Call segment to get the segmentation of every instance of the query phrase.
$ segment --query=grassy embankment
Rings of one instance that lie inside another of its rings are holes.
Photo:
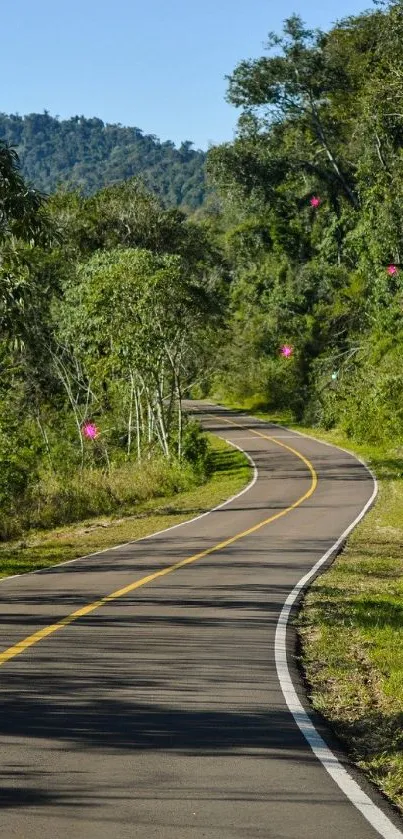
[[[41,529],[29,531],[22,540],[5,542],[0,545],[0,577],[23,573],[52,565],[139,538],[191,518],[224,501],[247,484],[251,475],[250,465],[243,454],[215,436],[208,434],[210,446],[208,478],[205,482],[178,492],[173,490],[172,484],[168,481],[163,489],[157,493],[153,487],[138,483],[136,497],[131,504],[126,503],[117,514],[87,519],[78,523],[48,530]]]
[[[375,505],[351,535],[345,549],[337,558],[330,569],[315,581],[305,597],[297,622],[302,644],[302,666],[310,687],[310,696],[313,706],[327,718],[340,738],[346,745],[351,757],[399,808],[403,810],[403,450],[357,444],[340,431],[329,431],[298,426],[285,414],[266,413],[255,409],[252,402],[242,407],[258,417],[285,424],[307,434],[350,450],[360,456],[375,471],[379,484],[379,495]]]

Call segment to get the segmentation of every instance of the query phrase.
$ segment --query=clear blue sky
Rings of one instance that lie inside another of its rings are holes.
[[[64,119],[75,114],[99,117],[105,121],[135,126],[164,140],[192,140],[197,148],[208,148],[208,143],[232,140],[238,112],[224,101],[226,86],[225,75],[230,73],[240,60],[260,56],[269,30],[279,30],[284,18],[297,11],[311,27],[326,28],[338,19],[373,7],[371,0],[229,0],[78,0],[12,0],[2,5],[1,20],[0,74],[3,81],[0,103],[0,112],[24,114],[46,110]]]

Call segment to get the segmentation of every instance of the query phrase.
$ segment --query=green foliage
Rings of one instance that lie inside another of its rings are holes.
[[[61,186],[92,195],[106,186],[140,176],[146,187],[157,195],[166,206],[179,206],[195,209],[202,205],[206,192],[204,171],[205,153],[192,149],[192,143],[186,141],[177,149],[172,142],[160,142],[154,135],[144,135],[140,129],[125,127],[118,124],[105,124],[100,119],[75,116],[68,120],[60,120],[45,113],[24,116],[0,114],[0,136],[9,144],[15,147],[20,158],[23,175],[40,190],[49,194]]]
[[[136,179],[104,189],[91,197],[61,191],[48,200],[26,186],[15,153],[2,146],[0,150],[0,388],[4,410],[0,424],[0,538],[9,538],[30,527],[49,526],[115,510],[156,495],[170,495],[197,481],[205,480],[207,452],[204,436],[186,422],[182,407],[183,393],[212,353],[225,299],[226,265],[206,221],[194,222],[178,209],[167,209]],[[85,438],[85,424],[94,423],[98,430],[94,439]],[[193,157],[189,148],[181,150],[185,158]]]
[[[321,407],[317,417],[317,423],[329,428],[336,425],[359,443],[368,442],[372,444],[400,445],[403,441],[403,410],[401,397],[403,390],[403,371],[401,363],[403,343],[402,333],[394,336],[383,336],[375,335],[361,347],[360,351],[341,372],[337,381],[328,383],[321,400]]]
[[[172,471],[186,469],[201,481],[209,465],[204,437],[184,415],[181,402],[188,393],[213,393],[244,404],[259,404],[281,409],[308,423],[340,427],[358,440],[402,440],[402,377],[400,371],[403,328],[403,202],[402,57],[398,47],[403,37],[402,1],[343,21],[326,33],[308,30],[296,15],[285,22],[281,36],[269,35],[268,53],[253,61],[242,61],[229,78],[228,100],[241,109],[236,140],[209,151],[207,165],[213,187],[204,206],[192,178],[203,177],[205,158],[185,143],[179,150],[130,129],[81,118],[58,122],[47,114],[0,118],[0,132],[21,151],[23,167],[43,189],[65,183],[49,200],[26,185],[15,151],[0,145],[0,389],[12,419],[2,427],[3,496],[9,506],[32,496],[41,481],[74,487],[60,503],[68,516],[83,515],[89,500],[80,501],[80,474],[95,475],[101,488],[93,493],[98,509],[109,509],[108,480],[118,470],[165,459]],[[90,421],[99,428],[95,440],[84,439],[83,426]],[[284,342],[294,347],[290,359],[280,355]],[[387,264],[397,263],[399,271],[389,274]],[[193,217],[184,209],[191,206],[200,208]],[[31,462],[25,449],[36,453]]]
[[[191,464],[198,472],[204,475],[207,470],[209,451],[208,441],[198,422],[194,421],[188,421],[186,425],[183,437],[182,450],[184,460]]]
[[[358,440],[401,439],[401,400],[403,383],[399,364],[403,319],[402,270],[403,264],[403,142],[400,79],[403,75],[403,62],[397,46],[403,36],[402,2],[398,0],[377,10],[342,21],[327,33],[308,30],[296,15],[285,22],[282,36],[269,35],[268,54],[252,61],[242,61],[229,78],[228,101],[241,108],[236,140],[209,151],[207,169],[223,203],[224,232],[220,235],[232,273],[226,345],[214,377],[214,389],[234,401],[257,398],[272,408],[290,409],[298,419],[331,427],[338,424]],[[279,349],[285,341],[294,347],[292,359],[279,358]],[[385,270],[391,262],[401,267],[392,277]],[[311,196],[319,196],[319,207],[311,207]]]
[[[12,505],[18,498],[23,500],[28,490],[38,477],[38,459],[37,441],[27,432],[27,428],[16,426],[12,427],[3,420],[0,430],[0,461],[1,465],[0,476],[0,506],[5,507]]]
[[[46,218],[43,211],[43,198],[37,190],[27,187],[19,170],[19,159],[14,149],[8,147],[2,138],[0,142],[0,241],[8,237],[23,238],[33,241],[37,241],[45,236],[47,232]]]

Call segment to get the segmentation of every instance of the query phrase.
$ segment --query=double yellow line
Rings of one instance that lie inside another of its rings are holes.
[[[263,527],[287,514],[299,506],[314,493],[318,480],[314,467],[308,459],[295,449],[261,432],[238,424],[225,418],[220,418],[225,422],[238,428],[244,428],[249,432],[264,439],[268,440],[296,455],[307,467],[311,476],[311,487],[290,506],[267,518],[255,525],[207,549],[156,572],[150,574],[116,591],[73,612],[59,621],[39,630],[0,653],[0,666],[23,652],[43,639],[103,606],[143,586],[195,562],[207,556],[223,549],[244,537],[257,531]]]

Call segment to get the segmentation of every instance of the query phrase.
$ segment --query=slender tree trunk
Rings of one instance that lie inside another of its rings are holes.
[[[39,411],[36,416],[37,423],[41,433],[41,435],[44,441],[47,456],[49,461],[49,465],[52,472],[54,472],[54,468],[51,453],[48,437],[45,429],[42,424],[39,413]]]
[[[182,404],[182,397],[180,384],[178,375],[176,375],[177,396],[178,402],[178,460],[181,461],[182,455],[182,447],[183,427]]]
[[[159,421],[158,412],[157,401],[155,398],[154,400],[150,399],[150,395],[147,391],[148,408],[149,412],[149,441],[151,444],[154,434],[164,454],[165,454],[165,449],[164,440],[161,434],[161,429]]]
[[[130,457],[132,437],[132,430],[133,408],[134,386],[134,377],[132,371],[130,371],[130,392],[129,407],[128,430],[127,455],[128,459]]]
[[[138,388],[136,392],[137,401],[139,412],[140,430],[141,434],[141,438],[143,437],[145,433],[144,414],[142,397],[142,393]]]
[[[170,455],[169,448],[167,431],[164,414],[164,409],[162,393],[161,388],[161,382],[157,380],[156,398],[156,402],[157,416],[161,434],[162,446],[165,455],[168,460]]]
[[[140,463],[141,460],[141,439],[140,416],[140,412],[138,394],[137,389],[135,389],[134,392],[135,407],[136,417],[137,439],[137,458]]]
[[[53,353],[51,352],[57,375],[65,389],[72,409],[77,430],[81,454],[81,471],[84,466],[84,445],[81,424],[77,409],[77,400],[74,399],[71,386],[70,384],[68,371],[64,366],[60,359]]]
[[[166,414],[166,423],[169,432],[171,426],[173,413],[174,409],[175,395],[175,382],[170,390],[168,407]]]
[[[102,446],[105,459],[106,460],[108,475],[110,475],[111,471],[111,469],[109,457],[106,444],[103,444]]]
[[[150,404],[147,398],[147,406],[148,428],[148,442],[150,445],[152,441],[153,429],[153,416]]]
[[[79,441],[80,445],[81,457],[81,471],[84,466],[84,444],[82,431],[81,422],[77,409],[77,405],[76,401],[73,396],[71,388],[69,382],[61,377],[61,379],[65,387],[73,412]]]
[[[316,128],[318,137],[329,160],[344,190],[354,207],[358,210],[359,204],[356,196],[350,187],[335,158],[328,144],[326,136],[315,105],[311,97],[311,106],[313,121]]]

